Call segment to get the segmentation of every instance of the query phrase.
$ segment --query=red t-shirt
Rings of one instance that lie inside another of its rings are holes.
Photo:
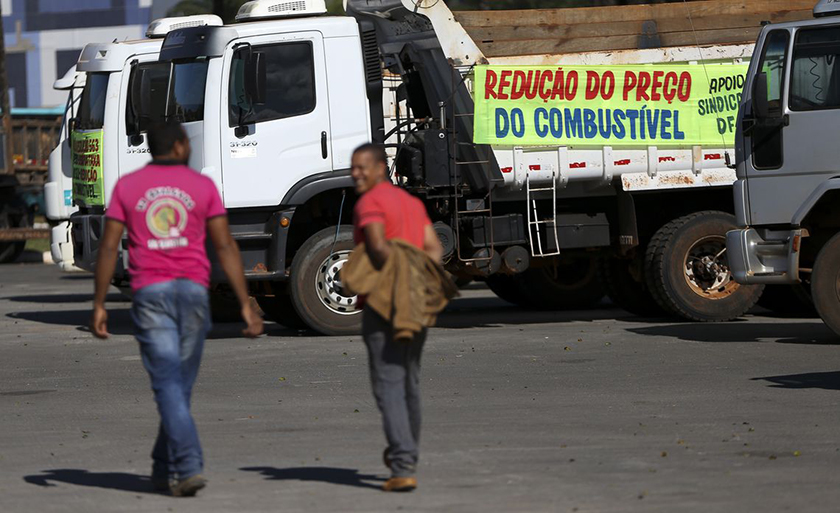
[[[425,227],[431,223],[423,203],[417,198],[412,196],[404,190],[388,182],[382,182],[363,194],[356,204],[354,210],[354,242],[358,244],[364,241],[363,227],[372,223],[384,223],[386,240],[399,238],[413,245],[422,250],[424,247]]]
[[[184,165],[162,165],[153,163],[120,179],[116,185],[106,213],[107,217],[124,223],[127,227],[129,240],[129,272],[132,290],[136,291],[151,284],[182,278],[188,279],[209,287],[210,263],[207,256],[205,245],[207,219],[226,214],[220,195],[213,181]]]

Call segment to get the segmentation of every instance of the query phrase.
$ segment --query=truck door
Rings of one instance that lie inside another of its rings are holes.
[[[117,161],[119,165],[119,175],[122,176],[145,166],[151,159],[145,135],[151,122],[160,120],[165,107],[169,75],[169,64],[157,62],[157,54],[140,56],[126,64],[122,76],[124,77],[121,91],[117,124],[119,128]],[[149,87],[151,103],[149,117],[137,116],[138,108],[132,101],[132,88]],[[135,135],[131,135],[136,131],[140,131]]]
[[[752,87],[751,114],[745,122],[754,124],[747,139],[751,153],[746,160],[750,223],[754,225],[789,224],[796,211],[827,175],[836,175],[840,169],[837,147],[827,141],[824,135],[840,133],[840,61],[840,24],[798,29],[792,34],[787,30],[771,30],[767,35]],[[756,83],[766,80],[766,89]]]
[[[277,206],[293,185],[308,177],[333,170],[330,140],[330,118],[327,94],[325,61],[322,35],[317,32],[302,32],[249,40],[247,44],[237,43],[227,52],[225,65],[227,84],[222,87],[223,94],[222,131],[221,157],[225,207]],[[253,80],[253,63],[258,53],[265,62],[265,98],[259,104],[247,94],[246,80]]]

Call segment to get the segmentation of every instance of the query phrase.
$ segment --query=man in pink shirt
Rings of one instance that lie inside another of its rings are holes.
[[[129,243],[129,272],[133,294],[132,315],[144,365],[150,377],[161,420],[153,453],[152,483],[157,490],[169,490],[175,496],[192,496],[207,484],[202,475],[203,458],[196,427],[189,411],[192,388],[198,373],[205,337],[211,325],[208,293],[210,266],[205,247],[205,240],[208,233],[230,284],[240,303],[242,316],[246,323],[245,336],[256,337],[263,331],[262,320],[250,305],[238,248],[230,234],[225,210],[215,185],[211,180],[186,166],[190,152],[189,140],[179,124],[167,124],[150,128],[147,138],[153,160],[149,165],[120,179],[114,189],[106,214],[107,219],[95,269],[95,292],[92,331],[99,338],[108,338],[105,298],[115,269],[122,233],[127,228]]]

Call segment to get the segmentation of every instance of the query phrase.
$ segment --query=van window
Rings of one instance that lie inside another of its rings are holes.
[[[89,73],[86,78],[86,83],[82,92],[76,123],[76,128],[84,130],[90,130],[101,129],[104,124],[105,105],[107,88],[110,74],[106,73]]]
[[[800,111],[840,108],[840,67],[836,61],[840,54],[840,25],[820,28],[798,30],[794,46],[791,73],[789,105],[791,110]]]
[[[316,101],[313,47],[310,42],[303,41],[241,48],[234,53],[231,65],[231,74],[229,86],[229,123],[231,127],[297,116],[309,113],[315,109]],[[245,63],[250,51],[264,53],[266,64],[266,102],[260,105],[252,104],[245,94]]]

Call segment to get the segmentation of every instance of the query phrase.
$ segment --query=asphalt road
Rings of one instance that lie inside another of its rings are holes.
[[[85,330],[92,294],[90,275],[62,274],[54,266],[17,264],[0,268],[0,512],[101,511],[249,512],[264,511],[354,511],[713,512],[838,511],[840,507],[840,344],[817,319],[784,319],[753,314],[729,324],[694,324],[636,318],[609,306],[594,310],[556,313],[527,312],[511,307],[482,289],[469,290],[451,305],[431,334],[424,356],[423,381],[425,414],[418,490],[411,494],[386,494],[377,489],[388,473],[380,461],[384,440],[369,386],[364,349],[359,337],[319,337],[267,324],[268,335],[253,341],[239,338],[237,324],[218,325],[209,338],[194,398],[194,410],[205,451],[209,487],[194,499],[176,499],[149,492],[150,450],[157,423],[152,397],[131,332],[126,303],[115,293],[110,298],[112,339],[97,341]]]

